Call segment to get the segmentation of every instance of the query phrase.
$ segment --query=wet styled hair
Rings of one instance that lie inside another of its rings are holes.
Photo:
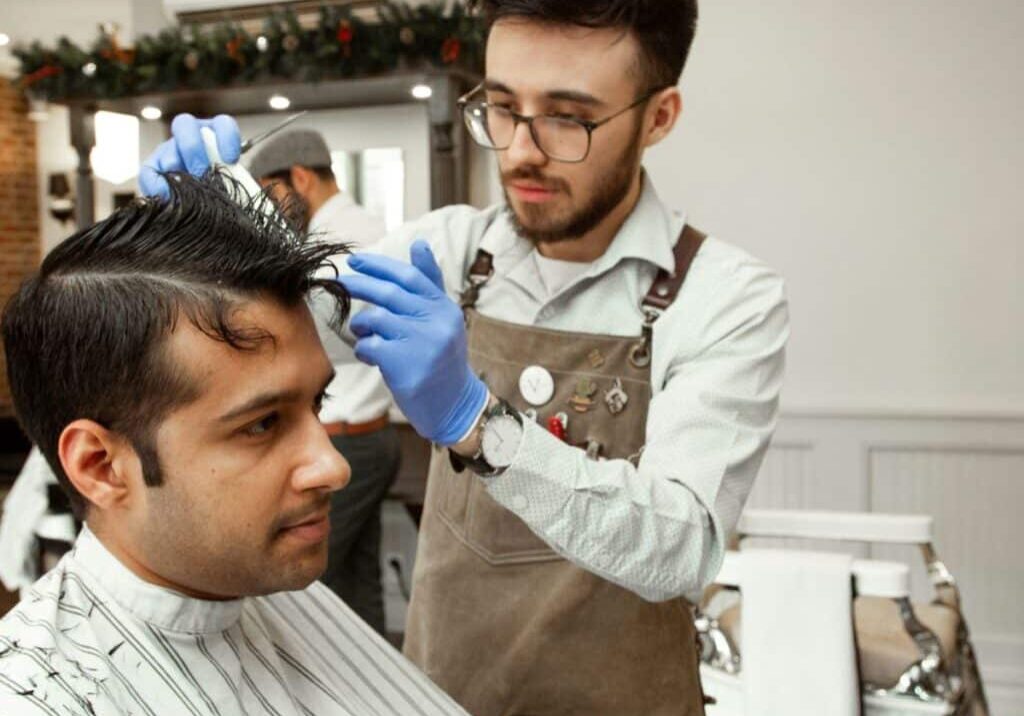
[[[253,327],[232,326],[231,314],[242,302],[269,298],[288,308],[300,304],[311,290],[322,289],[336,298],[335,322],[340,325],[349,311],[349,296],[341,284],[316,274],[333,256],[348,250],[346,245],[311,241],[286,222],[264,194],[241,204],[233,199],[240,187],[227,177],[213,171],[201,178],[175,173],[166,175],[171,194],[168,200],[139,199],[62,242],[47,255],[38,273],[25,281],[6,307],[1,325],[14,408],[24,430],[45,456],[72,503],[75,514],[82,518],[86,501],[70,484],[58,458],[58,440],[65,427],[76,419],[91,419],[129,440],[138,453],[147,485],[159,485],[163,481],[154,443],[155,428],[170,411],[199,397],[186,366],[174,363],[164,347],[174,327],[183,317],[208,336],[242,351],[274,337]]]
[[[641,48],[639,71],[642,92],[677,85],[694,39],[698,15],[697,0],[470,0],[470,6],[482,13],[488,25],[504,18],[519,18],[559,25],[573,25],[591,28],[620,28],[635,35]]]

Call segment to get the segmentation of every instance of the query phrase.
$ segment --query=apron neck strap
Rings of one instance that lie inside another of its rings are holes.
[[[674,269],[671,273],[661,268],[641,304],[646,316],[649,313],[657,317],[673,303],[686,277],[693,260],[707,236],[687,223],[682,230],[673,250],[675,262]],[[493,275],[493,255],[483,249],[479,249],[475,258],[467,273],[467,285],[461,296],[461,305],[463,309],[474,308],[481,289]]]
[[[629,360],[636,368],[645,368],[650,365],[652,354],[653,326],[663,312],[670,307],[678,295],[694,259],[706,237],[704,233],[687,224],[683,228],[673,250],[675,263],[673,273],[660,269],[641,304],[644,320],[641,330],[641,338],[630,351]]]
[[[474,308],[479,296],[479,291],[489,280],[493,274],[493,255],[483,249],[479,249],[473,263],[470,267],[466,279],[466,287],[460,295],[460,304],[463,310]]]
[[[692,263],[706,237],[704,233],[687,224],[682,230],[673,250],[675,263],[673,272],[671,273],[661,268],[641,304],[645,312],[652,309],[659,314],[671,306],[683,284]]]

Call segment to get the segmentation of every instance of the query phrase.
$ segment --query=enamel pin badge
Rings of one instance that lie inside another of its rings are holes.
[[[554,393],[554,379],[550,372],[541,366],[533,365],[523,370],[519,378],[519,386],[520,392],[525,401],[532,406],[539,407],[550,401]]]
[[[613,415],[617,415],[624,410],[629,399],[623,387],[621,379],[616,378],[612,387],[604,393],[604,401],[609,411]]]
[[[573,410],[579,413],[585,413],[589,411],[594,403],[593,397],[598,388],[595,382],[586,376],[578,378],[573,396],[568,401]]]

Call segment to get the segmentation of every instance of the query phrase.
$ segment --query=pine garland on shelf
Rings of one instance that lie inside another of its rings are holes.
[[[481,67],[484,35],[482,25],[458,2],[448,11],[441,2],[413,7],[401,2],[381,2],[377,21],[369,22],[356,15],[349,6],[321,6],[316,27],[304,28],[291,10],[272,12],[259,33],[247,32],[239,23],[227,22],[204,28],[194,26],[178,27],[138,38],[133,48],[122,47],[114,30],[104,26],[90,49],[84,49],[62,37],[55,47],[45,47],[39,42],[12,50],[21,63],[20,85],[33,98],[57,101],[72,99],[113,99],[135,95],[285,80],[305,82],[371,76],[403,68],[454,67],[477,70]]]

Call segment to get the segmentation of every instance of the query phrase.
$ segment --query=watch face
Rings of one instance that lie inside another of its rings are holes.
[[[505,468],[511,464],[518,449],[522,435],[523,428],[516,419],[508,415],[499,415],[487,421],[484,428],[481,447],[484,459],[494,468]]]

